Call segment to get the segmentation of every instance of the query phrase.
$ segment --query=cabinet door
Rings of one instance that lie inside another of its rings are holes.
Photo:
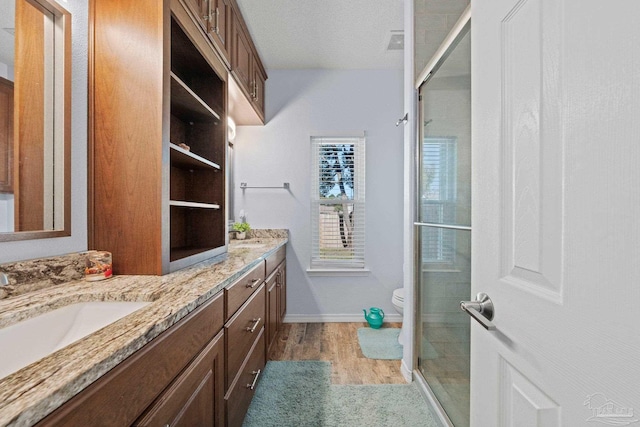
[[[264,96],[265,84],[265,78],[262,73],[258,64],[257,65],[258,60],[254,55],[253,75],[252,88],[253,92],[251,93],[252,97],[252,102],[254,106],[262,117],[264,117],[264,104],[265,100]]]
[[[0,192],[4,192],[13,193],[13,111],[14,107],[13,96],[13,82],[0,78]]]
[[[267,312],[266,333],[267,349],[270,348],[277,332],[279,321],[279,289],[277,285],[277,281],[278,273],[276,272],[269,277],[266,282],[267,290]]]
[[[266,364],[265,345],[264,333],[261,331],[259,336],[244,362],[240,372],[236,380],[232,385],[225,398],[226,408],[226,418],[228,427],[241,427],[248,408],[254,395],[257,384]]]
[[[280,265],[279,270],[278,278],[279,300],[279,314],[278,323],[280,324],[283,320],[286,313],[286,261]]]
[[[210,19],[209,10],[209,2],[213,0],[185,0],[186,5],[191,9],[192,13],[197,17],[197,21],[201,27],[207,31],[208,29]]]
[[[234,16],[233,25],[233,44],[232,67],[232,71],[236,77],[237,82],[243,87],[247,94],[251,95],[252,68],[253,54],[251,50],[249,42],[246,35],[241,26],[238,18]]]
[[[160,396],[148,411],[133,425],[140,426],[169,426],[176,427],[180,426],[189,427],[193,426],[206,427],[223,427],[225,414],[224,406],[224,331],[221,331],[174,382],[164,394]]]
[[[224,59],[228,62],[229,60],[229,29],[230,7],[229,0],[210,0],[212,5],[211,8],[211,19],[208,33]]]

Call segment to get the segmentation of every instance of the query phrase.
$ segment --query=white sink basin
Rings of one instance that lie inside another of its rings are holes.
[[[0,329],[0,378],[3,378],[108,325],[149,304],[149,302],[86,302],[68,305],[60,308]]]

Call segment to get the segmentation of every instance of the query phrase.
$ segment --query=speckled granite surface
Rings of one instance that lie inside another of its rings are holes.
[[[0,265],[0,272],[6,273],[9,280],[9,285],[0,288],[0,299],[11,297],[54,286],[66,283],[83,278],[85,265],[86,253],[75,253],[57,257],[45,258],[9,263]]]
[[[152,301],[149,305],[21,370],[0,380],[0,426],[30,426],[44,417],[196,308],[287,242],[287,232],[269,234],[285,237],[257,237],[242,241],[232,240],[229,247],[228,258],[217,264],[207,261],[165,276],[118,276],[98,282],[73,281],[60,286],[52,286],[9,298],[0,301],[0,326],[9,325],[18,321],[74,302],[93,301]]]

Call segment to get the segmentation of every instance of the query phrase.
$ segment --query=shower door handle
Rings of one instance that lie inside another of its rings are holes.
[[[491,331],[497,329],[491,321],[494,317],[495,312],[493,303],[487,294],[483,293],[478,293],[475,301],[460,301],[460,308],[481,324],[487,330]]]

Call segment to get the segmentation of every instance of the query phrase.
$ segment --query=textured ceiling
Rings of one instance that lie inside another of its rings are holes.
[[[403,50],[386,51],[392,32],[403,31],[403,0],[237,0],[257,49],[267,69],[294,69],[317,68],[346,69],[403,68]]]

